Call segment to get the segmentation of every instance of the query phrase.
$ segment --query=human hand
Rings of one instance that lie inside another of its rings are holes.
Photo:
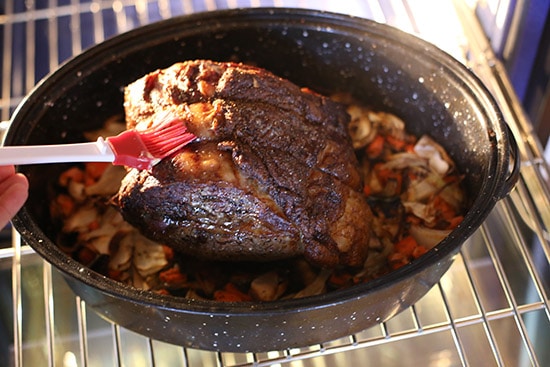
[[[27,178],[23,174],[15,173],[14,166],[0,166],[0,229],[4,228],[6,225],[17,212],[21,208],[28,196],[28,186],[29,186]]]

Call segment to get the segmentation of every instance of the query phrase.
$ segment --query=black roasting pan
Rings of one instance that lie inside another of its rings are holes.
[[[497,202],[509,193],[518,178],[517,148],[494,100],[480,81],[463,65],[433,45],[386,25],[359,18],[311,10],[272,8],[250,8],[199,13],[170,19],[136,29],[101,43],[67,62],[37,85],[16,110],[5,136],[5,145],[61,143],[83,141],[82,132],[100,127],[107,118],[122,111],[122,87],[149,72],[188,59],[232,60],[252,63],[322,93],[346,91],[367,105],[396,114],[409,123],[408,128],[414,134],[428,133],[444,146],[466,176],[466,185],[472,205],[462,224],[438,245],[418,260],[376,280],[347,289],[309,298],[261,303],[241,303],[229,304],[183,299],[130,288],[89,270],[60,251],[54,241],[56,237],[48,211],[48,182],[66,167],[62,165],[41,165],[18,167],[30,179],[30,197],[13,222],[25,242],[61,272],[73,291],[104,318],[143,335],[187,347],[218,351],[255,352],[306,346],[335,339],[358,332],[390,318],[418,301],[442,276],[463,244],[482,223]]]

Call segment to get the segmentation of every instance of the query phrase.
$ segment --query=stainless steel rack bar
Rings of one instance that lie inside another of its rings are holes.
[[[210,0],[201,1],[139,0],[135,1],[61,0],[7,1],[0,5],[0,40],[3,51],[1,60],[0,117],[6,121],[17,105],[39,80],[66,59],[114,35],[142,25],[181,14],[241,6],[282,6],[312,8],[348,13],[386,23],[418,35],[436,44],[470,67],[485,83],[495,97],[518,142],[521,156],[521,179],[509,197],[499,202],[484,224],[466,243],[451,268],[428,294],[412,307],[385,323],[345,338],[305,348],[259,353],[218,353],[184,348],[143,337],[100,318],[72,293],[59,274],[22,242],[15,231],[3,233],[4,242],[11,241],[0,248],[0,306],[3,316],[0,320],[0,361],[7,366],[190,366],[314,366],[359,365],[408,366],[550,366],[550,303],[550,201],[548,164],[543,159],[541,147],[514,94],[501,63],[496,59],[469,5],[461,0],[438,1],[378,0],[341,1],[275,0],[270,1]]]

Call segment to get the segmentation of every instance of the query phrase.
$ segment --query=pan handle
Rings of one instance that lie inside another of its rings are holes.
[[[505,198],[512,190],[515,186],[519,178],[520,172],[520,165],[521,167],[519,148],[516,139],[509,126],[506,124],[508,140],[509,144],[509,155],[510,153],[509,167],[508,169],[509,173],[498,195],[497,199],[499,200]]]

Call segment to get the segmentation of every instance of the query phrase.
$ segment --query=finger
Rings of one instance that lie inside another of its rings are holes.
[[[21,174],[16,174],[9,177],[0,183],[0,228],[4,227],[19,210],[24,203],[28,196],[28,181],[26,177]]]
[[[15,171],[15,169],[13,165],[8,165],[6,166],[0,166],[0,182],[1,182],[5,179],[14,175]]]

